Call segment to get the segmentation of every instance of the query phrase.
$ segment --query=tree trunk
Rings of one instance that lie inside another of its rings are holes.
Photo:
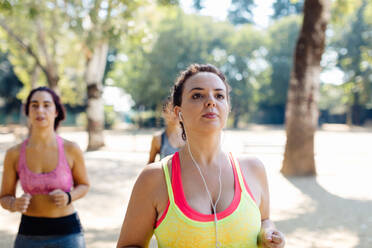
[[[346,119],[346,123],[348,126],[349,127],[353,126],[352,125],[352,106],[347,105],[349,106],[347,106]]]
[[[233,123],[233,128],[237,129],[238,127],[238,125],[240,117],[238,112],[235,112],[233,116],[234,116]]]
[[[31,74],[30,85],[31,83],[31,88],[33,89],[37,87],[37,82],[39,78],[39,68],[37,64],[35,64],[30,74]]]
[[[318,120],[318,111],[317,104],[318,100],[319,76],[321,70],[320,65],[321,58],[325,47],[325,33],[327,24],[329,17],[329,0],[306,0],[304,4],[304,17],[302,29],[295,50],[294,65],[291,74],[286,110],[286,131],[287,139],[284,156],[283,165],[281,171],[285,176],[303,176],[316,174],[314,154],[314,136]]]
[[[102,81],[104,74],[105,69],[108,50],[108,42],[103,42],[95,47],[92,54],[88,55],[87,62],[87,66],[85,74],[85,80],[87,84],[87,91],[88,99],[87,110],[88,128],[87,126],[89,139],[88,142],[88,150],[96,150],[104,146],[104,137],[103,133],[104,127],[104,105],[102,97]]]
[[[362,122],[361,113],[362,105],[360,102],[360,93],[357,91],[353,93],[353,95],[354,101],[351,109],[352,113],[352,124],[356,125],[360,125],[364,124]]]

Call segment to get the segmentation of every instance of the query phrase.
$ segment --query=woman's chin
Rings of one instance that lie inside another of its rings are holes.
[[[208,123],[203,125],[202,131],[203,129],[206,132],[215,133],[213,132],[218,132],[223,131],[221,130],[225,127],[218,122],[210,122]]]
[[[37,123],[33,123],[32,126],[37,128],[41,128],[44,129],[49,127],[49,124],[48,123],[38,122]]]

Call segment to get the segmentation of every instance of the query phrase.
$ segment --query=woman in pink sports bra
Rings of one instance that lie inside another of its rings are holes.
[[[77,144],[63,139],[57,135],[56,130],[61,122],[65,117],[65,112],[59,98],[54,91],[46,87],[39,87],[30,92],[25,105],[25,112],[30,125],[30,135],[24,142],[9,149],[5,156],[0,197],[1,207],[12,212],[22,212],[20,227],[14,244],[14,248],[40,248],[47,247],[80,248],[85,247],[83,232],[78,215],[72,203],[86,195],[89,189],[89,183],[82,152]],[[16,196],[16,186],[18,179],[24,192],[21,196]]]
[[[139,176],[134,186],[117,244],[117,248],[130,247],[148,247],[151,237],[155,234],[159,248],[165,247],[170,248],[198,247],[203,248],[219,247],[242,248],[283,248],[285,243],[283,234],[277,230],[270,218],[269,194],[265,168],[258,159],[246,158],[236,158],[230,153],[223,151],[221,147],[221,134],[227,120],[230,107],[229,95],[230,87],[226,81],[225,77],[215,66],[193,64],[180,74],[173,87],[172,98],[174,114],[178,117],[182,130],[182,137],[185,141],[185,145],[173,155],[166,157],[162,161],[146,166]]]

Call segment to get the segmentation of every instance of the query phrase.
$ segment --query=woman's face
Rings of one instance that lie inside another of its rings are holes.
[[[30,101],[29,110],[29,120],[33,128],[34,127],[47,127],[51,126],[54,127],[54,121],[57,115],[57,113],[55,105],[52,97],[48,92],[44,91],[36,91],[32,96]]]
[[[224,83],[216,74],[208,72],[199,72],[188,79],[185,83],[183,89],[181,107],[176,106],[175,111],[178,117],[180,110],[182,113],[182,118],[186,131],[187,136],[187,130],[191,128],[203,131],[221,130],[225,126],[229,110],[229,105],[227,99],[227,91],[226,86]]]

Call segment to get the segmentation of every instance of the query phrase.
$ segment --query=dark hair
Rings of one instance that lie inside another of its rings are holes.
[[[229,95],[231,90],[231,88],[224,75],[218,68],[213,65],[209,64],[191,64],[188,68],[180,73],[174,84],[171,95],[172,99],[173,107],[177,106],[181,106],[182,102],[182,95],[185,82],[191,77],[195,75],[200,72],[208,72],[216,74],[222,81],[225,84],[227,93],[227,100],[230,105],[230,99]],[[180,124],[182,129],[182,136],[183,140],[186,140],[186,133],[185,133],[183,124],[180,120]]]
[[[34,93],[38,91],[43,91],[47,92],[51,95],[56,108],[57,113],[58,113],[55,119],[54,124],[54,130],[57,130],[58,126],[59,126],[60,122],[64,120],[66,115],[65,113],[65,109],[60,100],[60,97],[51,89],[47,87],[39,87],[32,90],[31,91],[28,96],[25,105],[25,113],[27,117],[29,114],[29,108],[31,99]]]

